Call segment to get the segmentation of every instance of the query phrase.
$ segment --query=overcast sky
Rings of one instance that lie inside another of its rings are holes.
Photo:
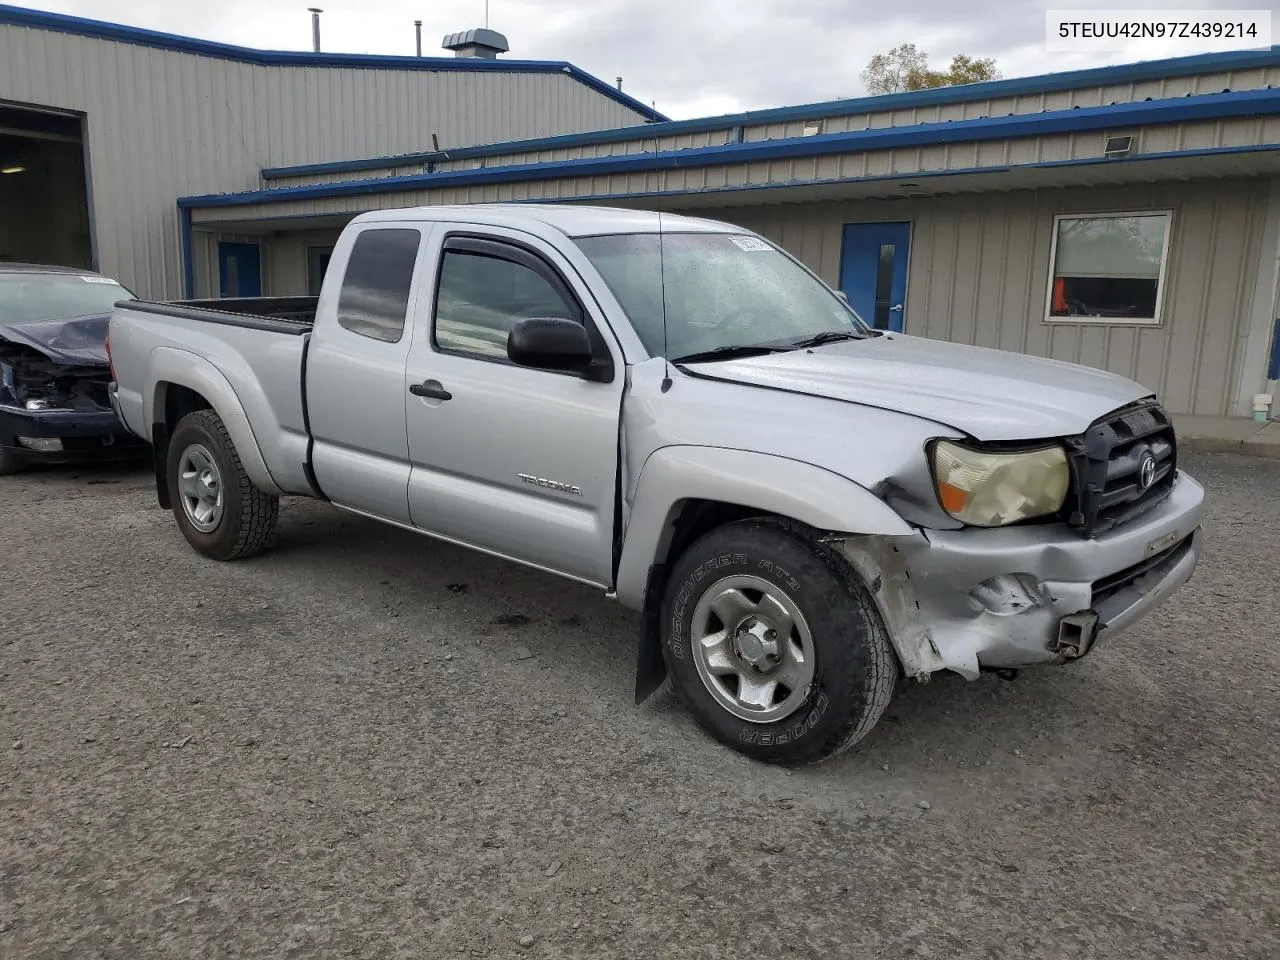
[[[1050,54],[1045,49],[1045,9],[1280,9],[1280,0],[1165,0],[1161,3],[1004,0],[656,0],[489,0],[489,25],[508,36],[512,58],[567,60],[610,82],[621,74],[625,90],[676,119],[862,95],[861,72],[871,55],[910,40],[929,54],[931,67],[942,68],[955,53],[995,57],[1004,76],[1022,76],[1175,54],[1151,45],[1116,53]],[[327,51],[402,54],[414,53],[413,19],[423,19],[424,54],[443,53],[438,47],[445,33],[484,25],[486,0],[47,0],[26,6],[248,46],[275,49],[310,49],[310,2],[323,7],[322,46]]]

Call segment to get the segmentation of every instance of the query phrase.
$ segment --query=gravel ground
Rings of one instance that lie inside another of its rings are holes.
[[[594,592],[304,501],[283,505],[279,549],[254,561],[222,566],[194,555],[154,501],[146,473],[125,469],[42,471],[0,481],[0,587],[6,624],[0,644],[0,957],[733,957],[1280,958],[1280,643],[1280,462],[1199,455],[1188,462],[1212,493],[1209,555],[1194,580],[1166,607],[1080,664],[1005,680],[942,678],[903,692],[867,741],[833,763],[792,773],[754,764],[708,740],[664,693],[638,709],[631,703],[635,620]]]

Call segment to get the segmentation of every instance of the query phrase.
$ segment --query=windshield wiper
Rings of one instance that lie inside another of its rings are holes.
[[[794,346],[755,344],[757,345],[738,345],[726,346],[674,358],[671,362],[679,364],[685,363],[727,360],[757,356],[772,353],[790,351]]]
[[[837,342],[865,339],[865,334],[853,331],[824,331],[809,337],[795,341],[791,341],[790,346],[797,349],[809,348]]]

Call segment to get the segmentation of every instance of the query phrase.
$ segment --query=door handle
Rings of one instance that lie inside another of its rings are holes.
[[[414,384],[409,387],[409,392],[418,397],[442,400],[452,400],[452,394],[444,388],[440,382],[435,380],[428,380],[421,384]]]
[[[903,310],[903,304],[898,304],[889,308],[890,312],[899,312]]]

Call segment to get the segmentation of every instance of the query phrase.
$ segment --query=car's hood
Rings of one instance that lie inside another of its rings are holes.
[[[34,321],[6,324],[0,321],[0,338],[35,349],[56,363],[68,365],[89,365],[102,366],[108,363],[106,348],[109,314],[102,314],[66,319]]]
[[[781,389],[911,414],[951,426],[983,441],[1039,439],[1080,433],[1099,417],[1115,409],[1151,395],[1151,391],[1126,378],[1082,366],[991,349],[894,334],[814,348],[728,361],[689,364],[691,372],[739,383]]]

